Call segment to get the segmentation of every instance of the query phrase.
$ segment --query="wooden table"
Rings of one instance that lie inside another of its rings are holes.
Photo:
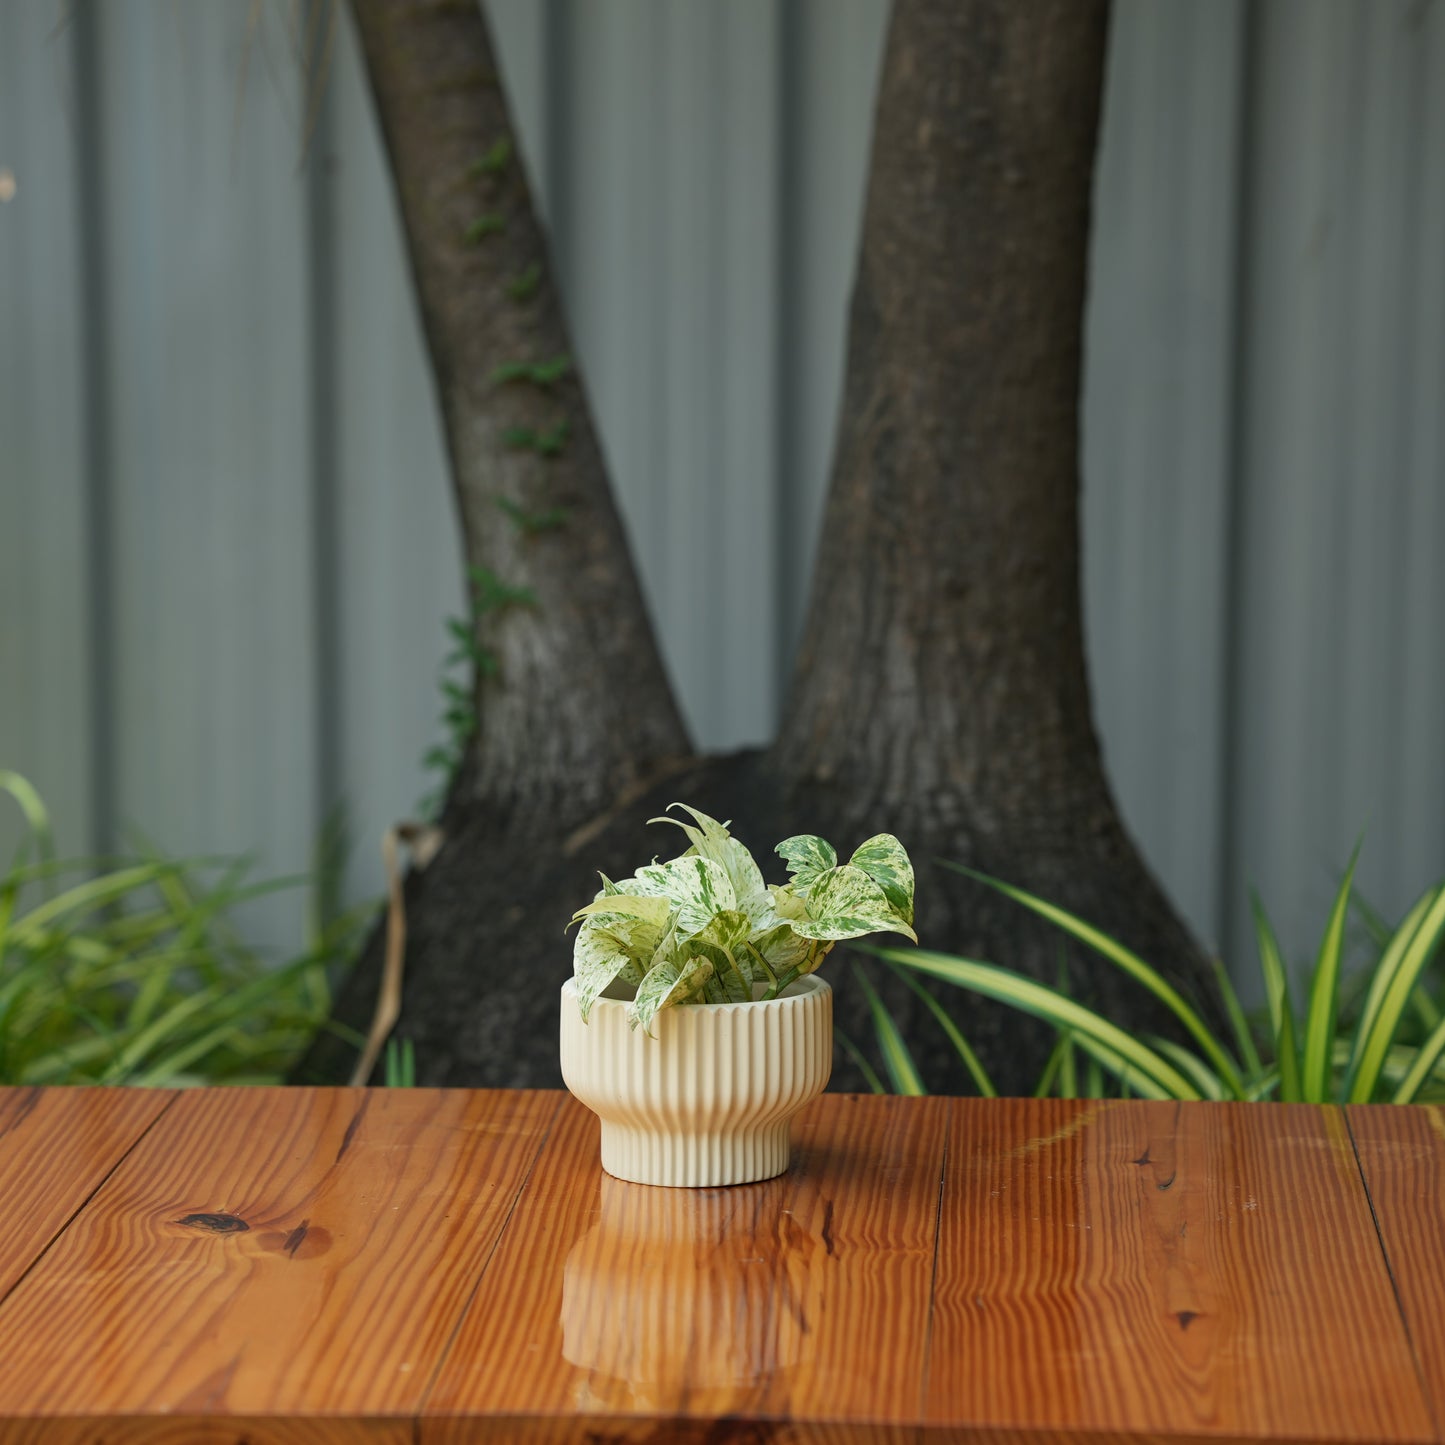
[[[1445,1119],[1430,1109],[824,1097],[797,1121],[793,1170],[769,1184],[679,1192],[620,1183],[600,1174],[596,1120],[557,1093],[299,1090],[0,1091],[0,1441],[97,1445],[511,1440],[727,1440],[1216,1441],[1231,1439],[1437,1441],[1445,1388],[1445,1260],[1441,1253]]]

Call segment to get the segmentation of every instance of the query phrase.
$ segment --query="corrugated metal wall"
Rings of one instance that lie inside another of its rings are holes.
[[[0,762],[32,774],[54,805],[69,849],[105,848],[132,823],[176,850],[258,850],[269,869],[301,867],[326,810],[344,798],[358,827],[351,891],[376,887],[375,836],[426,788],[417,760],[434,736],[443,617],[459,607],[457,549],[436,415],[379,144],[347,22],[309,0],[179,6],[164,0],[14,0],[0,8],[0,162],[17,184],[0,209]],[[1181,905],[1211,944],[1244,948],[1246,884],[1259,884],[1294,952],[1311,947],[1338,871],[1363,827],[1365,889],[1388,910],[1445,870],[1445,580],[1445,88],[1445,4],[1405,0],[1124,0],[1116,9],[1099,180],[1085,403],[1086,611],[1100,730],[1126,816]],[[773,727],[801,612],[832,443],[885,0],[492,1],[524,149],[552,226],[565,294],[649,600],[695,734],[711,747],[763,740]],[[723,546],[755,570],[722,600],[691,586],[691,558]],[[278,939],[295,930],[295,901],[260,908],[254,926]],[[321,102],[297,60],[327,55]]]

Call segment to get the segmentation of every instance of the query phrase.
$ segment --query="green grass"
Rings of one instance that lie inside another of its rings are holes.
[[[1445,885],[1428,888],[1396,928],[1389,928],[1367,909],[1361,910],[1378,955],[1357,978],[1346,979],[1343,960],[1358,848],[1339,885],[1308,980],[1304,1017],[1297,1016],[1287,970],[1272,926],[1257,898],[1254,907],[1258,955],[1267,1008],[1257,1024],[1248,1019],[1222,965],[1215,968],[1230,1032],[1222,1038],[1154,967],[1083,919],[1011,885],[956,865],[947,865],[1003,894],[1102,957],[1164,1005],[1190,1044],[1130,1033],[1068,996],[1012,969],[925,949],[867,947],[919,991],[983,1094],[994,1088],[952,1016],[916,982],[920,976],[938,979],[1042,1019],[1059,1031],[1059,1041],[1040,1081],[1040,1091],[1072,1096],[1082,1089],[1072,1058],[1076,1048],[1089,1060],[1085,1092],[1100,1075],[1111,1077],[1116,1091],[1156,1098],[1406,1103],[1445,1098],[1445,1020],[1425,984],[1445,934]],[[865,978],[864,986],[886,1070],[896,1089],[919,1092],[923,1084],[898,1028]]]
[[[243,940],[232,915],[247,901],[312,884],[313,900],[324,900],[335,863],[338,829],[327,830],[314,876],[252,882],[246,859],[169,859],[148,848],[122,859],[56,859],[46,808],[29,784],[16,774],[0,772],[0,791],[18,803],[27,827],[17,853],[0,878],[0,1083],[172,1086],[279,1082],[319,1029],[330,1026],[331,972],[352,956],[371,906],[332,916],[323,902],[316,902],[298,954],[278,966]]]

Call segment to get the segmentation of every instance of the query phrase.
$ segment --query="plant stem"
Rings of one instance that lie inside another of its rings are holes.
[[[771,986],[764,995],[762,1002],[775,999],[802,974],[802,970],[795,966],[787,971],[780,977],[775,977]]]
[[[749,943],[744,943],[740,946],[746,949],[754,961],[766,975],[769,981],[770,991],[764,997],[775,997],[779,986],[776,975],[760,950],[753,947]]]

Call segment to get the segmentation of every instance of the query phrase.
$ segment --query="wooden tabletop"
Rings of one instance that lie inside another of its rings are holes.
[[[766,1184],[688,1192],[619,1183],[599,1171],[597,1121],[567,1096],[552,1092],[290,1090],[0,1090],[0,1441],[76,1445],[309,1445],[313,1442],[708,1440],[1212,1441],[1437,1441],[1445,1388],[1445,1121],[1435,1109],[823,1097],[797,1120],[791,1172]]]

